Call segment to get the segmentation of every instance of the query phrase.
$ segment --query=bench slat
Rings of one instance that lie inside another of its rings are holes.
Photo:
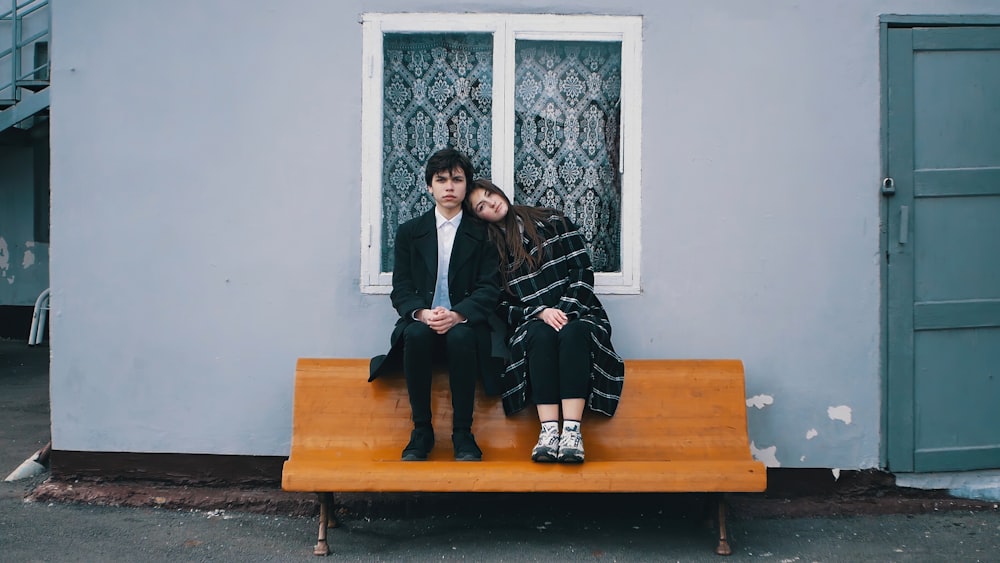
[[[760,462],[728,460],[724,462],[702,461],[667,462],[589,461],[579,465],[539,464],[524,461],[458,462],[451,461],[404,462],[400,461],[370,462],[363,461],[334,463],[317,457],[288,461],[284,467],[283,488],[290,491],[385,492],[716,492],[758,492],[764,490],[765,470]]]

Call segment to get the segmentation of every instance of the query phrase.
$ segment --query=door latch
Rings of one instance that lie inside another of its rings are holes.
[[[909,213],[908,206],[902,205],[899,210],[900,216],[899,222],[900,228],[898,244],[903,245],[907,244],[908,240],[909,224]]]

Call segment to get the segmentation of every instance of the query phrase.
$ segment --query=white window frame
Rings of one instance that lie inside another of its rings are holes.
[[[620,142],[621,206],[621,271],[595,273],[595,292],[602,294],[638,294],[640,290],[640,263],[641,129],[642,17],[636,16],[410,13],[367,13],[362,15],[363,37],[363,65],[361,205],[361,292],[368,294],[385,294],[391,292],[392,272],[381,272],[382,170],[383,34],[396,32],[492,32],[494,50],[492,165],[493,179],[513,200],[514,180],[513,157],[514,115],[514,49],[516,40],[597,41],[617,41],[622,45]]]

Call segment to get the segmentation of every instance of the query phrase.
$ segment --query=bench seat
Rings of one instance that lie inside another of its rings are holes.
[[[587,461],[577,465],[532,462],[529,457],[540,427],[534,408],[506,417],[499,399],[477,391],[473,430],[483,454],[483,462],[455,462],[451,442],[451,408],[446,373],[436,373],[431,393],[436,444],[426,462],[404,462],[399,459],[412,427],[404,378],[392,374],[367,383],[369,359],[302,358],[298,361],[295,382],[292,447],[282,473],[283,490],[320,493],[321,505],[320,537],[314,553],[328,554],[325,531],[330,522],[332,492],[468,492],[693,493],[760,492],[766,489],[766,467],[750,455],[747,430],[743,367],[739,360],[625,360],[625,383],[621,403],[614,418],[586,412],[582,427]],[[720,554],[729,551],[724,524],[724,507],[719,501]]]

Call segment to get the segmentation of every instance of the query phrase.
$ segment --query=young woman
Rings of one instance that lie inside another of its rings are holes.
[[[465,201],[467,210],[487,223],[490,240],[498,247],[502,291],[498,313],[507,324],[510,361],[501,379],[503,407],[508,415],[523,409],[530,399],[536,405],[541,426],[540,437],[530,456],[537,462],[582,463],[585,457],[581,431],[581,421],[585,406],[612,417],[618,405],[624,377],[624,364],[612,347],[610,322],[593,289],[594,274],[583,236],[563,214],[553,209],[513,205],[501,189],[488,180],[480,179],[471,187]]]

